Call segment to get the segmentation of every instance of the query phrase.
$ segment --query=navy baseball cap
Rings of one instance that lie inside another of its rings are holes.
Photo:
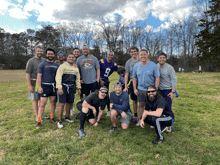
[[[117,81],[116,83],[115,81],[114,87],[118,86],[122,87],[122,86],[121,82]]]

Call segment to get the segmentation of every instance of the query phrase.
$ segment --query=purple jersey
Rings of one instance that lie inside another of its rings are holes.
[[[118,68],[117,64],[113,61],[112,61],[109,63],[106,58],[105,59],[101,59],[99,62],[100,66],[100,76],[101,80],[105,82],[109,82],[109,79],[108,78],[113,72],[118,70]]]

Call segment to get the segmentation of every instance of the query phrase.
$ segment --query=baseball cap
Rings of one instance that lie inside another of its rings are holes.
[[[158,57],[162,55],[164,55],[167,59],[167,55],[163,52],[161,52],[158,56]]]
[[[118,81],[114,83],[114,87],[118,86],[122,87],[122,86],[121,82]]]

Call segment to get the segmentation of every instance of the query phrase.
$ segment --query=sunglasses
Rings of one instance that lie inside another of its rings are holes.
[[[151,93],[152,92],[153,93],[157,91],[158,90],[155,90],[151,91],[147,91],[147,93]]]
[[[105,90],[100,89],[101,93],[107,94],[109,93]]]
[[[58,56],[64,56],[64,54],[58,54]]]

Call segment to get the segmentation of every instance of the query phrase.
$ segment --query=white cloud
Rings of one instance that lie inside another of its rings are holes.
[[[6,28],[5,30],[4,28],[5,32],[9,32],[11,34],[19,33],[27,31],[24,29],[22,29],[15,31],[9,28]]]
[[[27,19],[29,15],[30,16],[31,15],[26,12],[23,12],[20,8],[16,7],[8,10],[10,16],[15,18],[22,19]]]
[[[42,29],[44,28],[40,25],[38,25],[37,27],[38,29]]]
[[[7,11],[8,7],[10,4],[10,3],[4,0],[1,0],[0,7],[0,14],[4,15],[4,12]]]

